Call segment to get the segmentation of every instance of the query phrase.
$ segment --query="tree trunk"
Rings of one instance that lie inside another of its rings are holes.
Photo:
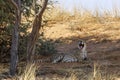
[[[47,4],[48,0],[43,0],[43,4],[41,10],[37,13],[33,22],[32,30],[31,34],[30,34],[28,39],[29,41],[28,40],[27,51],[27,59],[28,63],[32,62],[34,60],[35,46],[37,40],[39,35],[39,31],[41,28],[42,16],[44,11],[45,11]]]
[[[16,19],[15,20],[15,24],[13,28],[12,37],[11,51],[10,52],[11,56],[10,67],[10,75],[14,76],[16,72],[17,65],[18,61],[18,41],[19,33],[18,29],[20,25],[20,20],[21,16],[20,11],[20,7],[21,3],[20,0],[16,0],[15,2],[12,0],[11,0],[13,5],[14,3],[16,8],[15,15]]]

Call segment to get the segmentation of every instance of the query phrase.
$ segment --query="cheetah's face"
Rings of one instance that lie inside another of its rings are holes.
[[[79,50],[80,49],[83,49],[85,45],[86,44],[82,41],[80,41],[78,45]]]

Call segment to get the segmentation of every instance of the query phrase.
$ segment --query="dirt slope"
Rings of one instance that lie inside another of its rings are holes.
[[[53,70],[56,69],[60,70],[63,69],[67,70],[74,69],[83,69],[83,70],[92,72],[93,70],[94,61],[95,62],[97,62],[101,68],[101,69],[106,70],[106,72],[118,74],[120,76],[120,40],[120,25],[119,21],[106,23],[94,23],[80,24],[80,23],[76,21],[71,21],[73,22],[57,22],[53,24],[51,24],[51,26],[45,28],[45,36],[46,38],[50,38],[56,40],[61,40],[64,42],[60,43],[56,43],[56,48],[58,51],[59,52],[71,53],[72,52],[77,51],[77,44],[79,40],[85,40],[87,44],[87,49],[88,53],[89,61],[87,61],[79,63],[62,63],[56,64],[44,63],[40,64],[42,65],[41,69],[43,69],[46,67],[47,67]]]

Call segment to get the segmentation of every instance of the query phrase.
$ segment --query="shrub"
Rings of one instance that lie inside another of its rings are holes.
[[[41,38],[43,39],[39,39],[36,47],[36,53],[41,55],[46,56],[51,55],[57,52],[55,48],[55,45],[53,40],[49,39]]]

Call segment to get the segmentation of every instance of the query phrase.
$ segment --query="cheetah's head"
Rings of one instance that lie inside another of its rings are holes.
[[[79,41],[78,46],[79,49],[83,49],[85,46],[86,45],[84,41]]]

